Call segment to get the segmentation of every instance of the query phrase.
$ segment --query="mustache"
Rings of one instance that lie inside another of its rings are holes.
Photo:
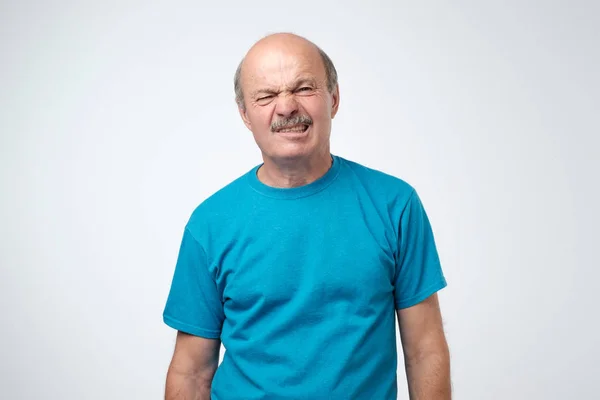
[[[305,115],[300,115],[289,118],[287,118],[276,121],[271,124],[271,131],[274,132],[278,130],[290,127],[297,125],[305,125],[310,126],[314,123],[311,118]]]

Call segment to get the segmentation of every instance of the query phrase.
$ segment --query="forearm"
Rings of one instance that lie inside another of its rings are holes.
[[[423,356],[405,360],[409,391],[410,396],[410,400],[451,400],[451,394],[450,363],[448,350],[447,347]]]
[[[210,400],[211,385],[211,381],[198,375],[187,374],[170,370],[167,376],[165,396],[165,400]]]

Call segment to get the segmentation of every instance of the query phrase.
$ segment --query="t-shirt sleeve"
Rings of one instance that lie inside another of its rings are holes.
[[[170,289],[163,314],[163,320],[169,326],[179,331],[198,336],[215,339],[220,337],[221,330],[224,317],[223,307],[216,283],[209,273],[207,255],[202,247],[187,228],[184,232]]]
[[[396,309],[400,309],[410,307],[424,300],[439,290],[447,286],[446,280],[443,273],[430,222],[418,194],[413,191],[401,215],[398,238],[398,253],[396,269],[394,279],[394,297]]]

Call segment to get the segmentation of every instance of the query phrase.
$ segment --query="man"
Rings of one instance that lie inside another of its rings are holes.
[[[164,317],[164,322],[178,331],[174,354],[167,374],[166,399],[238,400],[267,399],[387,400],[396,399],[397,354],[394,320],[398,318],[411,399],[450,399],[450,375],[449,358],[436,292],[446,286],[429,221],[415,190],[402,180],[330,154],[331,123],[337,112],[340,100],[336,71],[329,57],[313,43],[292,34],[275,34],[258,41],[249,51],[236,72],[235,85],[239,113],[263,154],[263,162],[204,201],[192,214],[185,228]],[[221,341],[226,349],[222,363],[218,365]]]

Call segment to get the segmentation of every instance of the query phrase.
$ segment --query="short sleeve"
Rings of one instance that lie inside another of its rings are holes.
[[[206,253],[202,247],[186,227],[181,243],[173,277],[170,290],[163,313],[163,320],[169,326],[179,331],[198,336],[215,339],[220,337],[221,330],[224,317],[222,302],[215,282],[209,272]]]
[[[422,202],[414,189],[400,217],[398,240],[398,253],[396,269],[394,279],[394,297],[396,309],[400,309],[410,307],[424,300],[439,290],[447,286],[446,280],[443,273],[430,222],[425,211]]]

